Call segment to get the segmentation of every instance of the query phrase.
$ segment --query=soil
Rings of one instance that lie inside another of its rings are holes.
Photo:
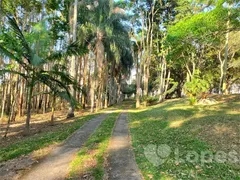
[[[65,125],[74,121],[80,117],[85,115],[89,113],[88,112],[87,110],[85,111],[79,111],[75,113],[75,117],[70,119],[66,119],[66,116],[67,112],[61,111],[57,111],[55,114],[54,125],[51,125],[50,121],[51,115],[51,113],[39,114],[33,114],[31,118],[30,133],[28,136],[24,136],[25,121],[25,117],[17,117],[16,121],[11,123],[6,139],[1,137],[5,134],[6,124],[5,120],[4,123],[0,125],[0,148],[2,148],[31,137],[38,134],[51,131],[52,132],[56,131],[60,129],[65,126]]]

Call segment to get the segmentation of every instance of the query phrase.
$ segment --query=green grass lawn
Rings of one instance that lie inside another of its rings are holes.
[[[35,150],[38,150],[51,144],[62,142],[64,140],[75,131],[80,128],[83,124],[95,116],[93,113],[92,115],[90,115],[84,116],[72,122],[67,124],[63,127],[56,131],[52,132],[46,132],[35,135],[25,139],[22,141],[15,143],[3,148],[0,148],[0,162],[15,158],[29,153]]]
[[[94,133],[88,140],[78,153],[77,157],[72,161],[69,175],[68,179],[79,179],[88,177],[88,179],[92,179],[90,178],[93,177],[93,179],[102,180],[104,175],[104,158],[106,154],[106,152],[115,122],[116,121],[119,114],[119,112],[116,112],[111,114],[103,121],[99,127]]]
[[[184,99],[173,100],[169,100],[163,103],[149,107],[145,109],[133,110],[129,113],[129,125],[132,138],[132,142],[136,158],[137,163],[145,179],[235,179],[240,179],[240,162],[240,147],[240,99],[239,95],[231,95],[233,96],[215,97],[219,102],[219,104],[202,106],[198,105],[192,106]]]

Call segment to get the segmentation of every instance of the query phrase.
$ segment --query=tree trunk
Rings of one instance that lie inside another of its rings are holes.
[[[7,137],[7,134],[10,127],[11,122],[15,121],[16,114],[15,109],[16,101],[16,97],[18,89],[17,86],[18,86],[18,82],[16,80],[15,84],[15,88],[14,92],[11,93],[10,104],[11,104],[11,108],[10,113],[8,117],[8,121],[6,130],[4,136],[5,137]],[[13,84],[13,88],[14,90],[14,86]]]
[[[96,88],[98,88],[97,98],[96,105],[96,111],[98,111],[101,107],[102,102],[103,88],[103,80],[104,82],[102,70],[103,69],[104,53],[104,46],[102,40],[103,36],[103,32],[102,32],[98,30],[97,33],[97,38],[96,49],[96,53],[97,67],[98,67]]]
[[[20,90],[18,104],[19,102],[18,107],[18,113],[19,117],[23,116],[23,99],[24,85],[24,80],[25,79],[21,78],[20,83]]]
[[[163,101],[163,97],[165,82],[166,68],[166,63],[164,57],[162,62],[161,69],[160,78],[159,91],[158,89],[159,93],[158,91],[159,95],[159,102],[162,102]]]
[[[105,58],[104,65],[104,72],[103,70],[104,76],[104,88],[103,86],[104,92],[104,105],[101,105],[105,107],[103,108],[107,108],[108,106],[108,67],[107,58]]]
[[[95,98],[95,90],[97,86],[97,76],[96,78],[97,74],[97,65],[96,58],[93,63],[94,65],[93,69],[94,71],[91,77],[90,92],[91,109],[91,112],[94,112],[94,108],[95,102],[94,104]]]
[[[138,58],[141,59],[141,55],[140,52],[141,54],[140,50],[141,51],[139,48],[137,57],[136,62],[136,108],[139,108],[140,106],[140,72],[138,72],[142,70],[140,68],[139,70],[139,65]]]
[[[43,98],[42,107],[42,111],[44,115],[46,113],[47,99],[47,95],[45,94],[43,94]],[[47,88],[44,84],[43,89],[44,90],[42,91],[47,92]]]
[[[53,125],[54,125],[54,119],[55,107],[56,101],[56,97],[57,96],[53,95],[52,101],[52,105],[51,109],[52,107],[51,114],[52,112],[51,117],[50,124]]]
[[[229,28],[230,22],[229,18],[230,14],[229,5],[228,6],[228,13],[227,28],[226,38],[225,45],[225,51],[223,64],[222,71],[223,71],[222,74],[222,91],[225,95],[227,92],[227,76],[228,60],[228,51],[229,35]]]
[[[25,128],[24,135],[28,135],[30,131],[30,126],[31,110],[31,104],[33,89],[33,83],[31,82],[32,83],[28,83],[27,86],[27,96],[26,100],[27,104],[27,114]]]
[[[73,17],[72,21],[69,22],[72,22],[70,25],[72,29],[72,38],[73,36],[72,41],[74,42],[76,41],[77,29],[77,12],[78,0],[75,0],[74,2],[73,13]],[[70,62],[70,73],[73,78],[76,79],[76,57],[74,56],[72,56]],[[68,110],[67,118],[75,117],[74,116],[74,105],[71,103],[69,107],[69,112]],[[72,85],[71,87],[71,96],[72,94],[73,98],[76,98],[76,91],[73,87]]]
[[[82,69],[83,71],[82,65],[84,57],[79,57],[78,59],[77,68],[77,72],[76,70],[77,74],[76,77],[78,80],[78,84],[81,85],[82,80],[83,76]],[[81,103],[82,93],[82,92],[78,90],[77,97],[78,102]]]
[[[121,101],[121,74],[119,74],[117,86],[117,103],[119,104]]]
[[[93,114],[94,110],[94,101],[95,97],[94,99],[95,94],[94,91],[95,85],[95,81],[93,76],[92,78],[90,87],[90,91],[91,105],[91,111]]]
[[[88,60],[88,56],[87,54],[84,58],[84,62],[83,75],[83,85],[82,100],[81,98],[82,102],[82,106],[84,110],[86,107],[86,96],[87,90],[86,92],[86,87],[87,83],[86,85],[87,70],[88,64],[87,65]]]
[[[6,95],[6,110],[5,111],[8,116],[10,115],[11,107],[11,84],[12,74],[10,74],[10,79],[8,85],[8,87]]]
[[[2,103],[1,116],[1,122],[4,116],[5,107],[6,99],[8,88],[8,84],[6,83],[5,85],[3,97]]]
[[[108,87],[106,87],[105,92],[104,106],[104,108],[107,108],[108,106]]]

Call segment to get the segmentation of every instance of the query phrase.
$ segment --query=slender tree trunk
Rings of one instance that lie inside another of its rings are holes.
[[[108,87],[106,87],[105,92],[104,106],[104,108],[107,108],[108,106]]]
[[[223,77],[224,72],[223,67],[223,61],[221,57],[221,51],[219,51],[218,54],[218,58],[220,62],[220,75],[219,90],[219,94],[222,94],[222,91]]]
[[[143,69],[144,67],[143,73],[144,71],[144,83],[143,81],[144,85],[143,96],[144,96],[143,105],[145,107],[147,106],[147,102],[148,90],[148,85],[149,71],[148,60],[149,62],[148,57],[145,64],[144,62]]]
[[[72,39],[74,43],[76,41],[77,29],[77,14],[78,0],[76,0],[74,1],[73,14],[73,19],[71,24],[70,22],[70,26],[72,26],[72,33],[73,39]],[[70,62],[70,73],[73,78],[76,79],[76,57],[74,56],[72,56]],[[75,117],[74,116],[74,106],[72,103],[69,107],[69,112],[68,110],[67,118]],[[72,98],[76,98],[76,91],[73,87],[72,85],[71,90],[71,95],[74,97]]]
[[[13,122],[15,118],[16,114],[15,115],[16,111],[15,113],[16,98],[17,93],[18,89],[17,86],[18,86],[17,82],[18,83],[16,80],[15,84],[15,88],[14,87],[14,83],[13,85],[13,89],[16,89],[11,94],[10,102],[11,106],[10,115],[9,113],[7,127],[5,132],[4,137],[7,137],[7,134],[10,127],[11,122]]]
[[[159,87],[159,102],[162,102],[164,99],[164,95],[165,87],[166,81],[165,83],[166,79],[166,72],[167,74],[166,65],[166,61],[164,56],[163,59],[161,70],[160,84]]]
[[[52,105],[51,109],[52,107],[51,114],[52,112],[51,117],[50,124],[53,125],[54,125],[54,115],[55,111],[56,97],[54,93],[53,96],[52,101]]]
[[[12,74],[10,74],[10,79],[8,84],[8,88],[6,96],[6,110],[5,111],[8,116],[10,115],[11,105],[11,84]]]
[[[24,85],[24,80],[25,79],[21,78],[20,83],[20,90],[18,104],[18,115],[19,117],[23,116],[23,99]]]
[[[141,52],[139,51],[141,51],[139,48],[137,57],[136,62],[136,108],[139,108],[140,106],[140,74],[139,70],[140,72],[138,58],[141,59]]]
[[[228,4],[228,13],[227,28],[226,38],[225,45],[225,51],[223,65],[222,80],[222,91],[225,95],[227,92],[227,77],[228,61],[228,52],[229,36],[229,28],[230,22],[229,18],[230,14],[230,7]]]
[[[105,92],[104,93],[104,105],[101,105],[105,107],[103,108],[107,108],[108,106],[108,67],[107,58],[105,58],[104,65],[104,72],[103,70],[104,76],[104,86],[103,88]]]
[[[47,95],[45,94],[43,94],[43,98],[42,107],[42,111],[44,115],[46,112],[46,108],[47,104],[46,106],[47,100]],[[47,92],[47,88],[44,84],[43,89],[44,90],[42,91]]]
[[[33,89],[33,83],[31,82],[27,84],[27,90],[28,88],[27,93],[27,100],[26,98],[27,106],[27,114],[25,128],[24,134],[27,135],[28,135],[30,131],[30,127],[31,111],[31,104]]]
[[[3,118],[4,117],[4,113],[5,109],[6,99],[8,88],[8,84],[6,83],[5,85],[3,97],[2,103],[1,116],[1,122]]]
[[[87,91],[86,96],[86,105],[90,105],[91,103],[91,96],[90,92],[91,84],[90,86],[92,78],[91,77],[91,65],[90,58],[88,58],[89,63],[88,64],[88,75],[87,84],[86,93]]]
[[[78,73],[77,74],[78,84],[81,85],[82,80],[83,76],[82,69],[83,71],[82,65],[84,57],[79,57],[78,60],[79,58],[77,65],[78,63],[77,68],[78,70],[77,71]],[[79,103],[81,103],[82,93],[81,91],[78,91],[77,99]]]
[[[94,68],[93,66],[94,71],[91,77],[90,92],[91,109],[91,112],[94,112],[94,108],[95,94],[95,90],[97,86],[97,80],[96,82],[97,78],[97,63],[95,59],[94,61]]]
[[[87,65],[88,60],[88,56],[87,54],[84,58],[84,62],[83,75],[83,85],[82,100],[82,106],[84,110],[86,107],[86,96],[87,90],[86,92],[86,87],[87,83],[86,85],[87,70],[88,64]]]
[[[94,101],[95,97],[94,99],[95,93],[94,92],[95,84],[95,80],[93,80],[94,77],[92,77],[91,85],[90,86],[90,91],[91,105],[91,111],[93,114],[94,110]]]
[[[35,107],[36,109],[36,113],[39,113],[40,99],[40,95],[37,95],[36,98],[36,103]],[[38,90],[35,92],[41,92],[40,89],[40,85],[39,83],[36,89]]]
[[[117,85],[117,103],[119,104],[121,101],[121,74],[119,74]]]

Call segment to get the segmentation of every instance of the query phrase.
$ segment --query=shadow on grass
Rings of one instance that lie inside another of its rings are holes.
[[[41,148],[51,144],[63,141],[65,139],[76,130],[79,128],[86,122],[95,116],[96,115],[87,115],[89,116],[82,117],[72,122],[67,123],[60,129],[56,129],[56,131],[52,131],[44,132],[28,137],[24,138],[24,140],[22,140],[16,143],[8,145],[9,146],[0,149],[0,162],[15,158],[21,155],[27,154],[33,151]]]
[[[158,145],[165,144],[169,146],[174,150],[179,149],[179,157],[184,157],[188,151],[194,151],[200,154],[205,151],[210,151],[214,153],[220,150],[228,152],[232,150],[239,150],[240,128],[240,124],[239,113],[233,112],[233,108],[237,108],[240,107],[237,101],[229,101],[229,103],[206,106],[190,106],[183,100],[174,100],[150,107],[144,110],[129,113],[130,119],[130,128],[136,159],[146,179],[152,179],[147,175],[152,174],[156,180],[166,175],[177,178],[196,179],[195,174],[191,177],[191,172],[197,172],[197,176],[201,179],[211,178],[212,179],[235,179],[240,177],[239,164],[219,163],[212,163],[202,166],[200,162],[192,163],[187,162],[176,164],[174,160],[174,156],[169,157],[169,160],[164,164],[158,167],[156,167],[147,160],[144,154],[144,147],[150,144]]]

